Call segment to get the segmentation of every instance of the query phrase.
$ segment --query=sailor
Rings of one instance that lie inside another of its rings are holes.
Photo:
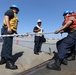
[[[65,25],[63,25],[60,29],[55,31],[55,35],[56,34],[60,33],[66,29],[68,32],[67,38],[66,36],[63,40],[62,42],[61,40],[61,44],[57,47],[58,51],[58,53],[56,57],[55,61],[52,65],[50,62],[47,66],[48,69],[55,70],[59,70],[60,72],[61,68],[61,65],[64,59],[67,52],[68,52],[69,48],[75,45],[76,43],[76,19],[73,17],[68,17],[70,13],[69,11],[65,11],[63,14],[63,16],[64,16],[66,20],[64,21],[66,22]]]
[[[35,35],[35,39],[34,39],[35,45],[34,45],[34,54],[39,55],[39,52],[43,52],[41,51],[42,42],[41,39],[42,39],[42,32],[43,32],[43,29],[42,29],[41,24],[42,24],[42,21],[40,19],[37,21],[37,25],[34,27],[33,31],[34,33],[40,33]],[[40,34],[41,33],[41,34]]]
[[[14,5],[10,6],[9,10],[6,11],[4,15],[4,20],[3,25],[1,30],[1,34],[4,35],[10,35],[16,33],[17,33],[17,31],[18,19],[17,15],[19,11],[19,10],[18,6]],[[13,70],[19,68],[15,65],[14,65],[13,61],[12,50],[13,41],[13,37],[3,37],[3,42],[1,54],[1,58],[0,65],[1,65],[6,63],[5,67],[8,69],[12,69]]]

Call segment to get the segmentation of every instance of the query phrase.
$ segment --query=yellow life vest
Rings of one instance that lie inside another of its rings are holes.
[[[12,30],[16,31],[17,30],[18,20],[18,19],[15,13],[14,14],[14,19],[13,17],[10,21],[10,26]],[[4,20],[4,25],[6,25],[6,23]],[[6,26],[6,27],[7,27],[8,26]]]

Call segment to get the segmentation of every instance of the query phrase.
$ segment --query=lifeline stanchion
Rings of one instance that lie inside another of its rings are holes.
[[[54,34],[54,32],[47,32],[45,33],[32,33],[20,34],[16,34],[4,35],[0,35],[0,37],[13,37],[16,36],[14,37],[22,36],[26,36],[39,34]]]

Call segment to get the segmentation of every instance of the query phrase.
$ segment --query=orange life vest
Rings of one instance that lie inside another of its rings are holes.
[[[73,15],[76,19],[76,12],[72,13],[72,17]]]
[[[72,16],[76,19],[76,13],[74,13],[72,14],[68,16],[67,15],[64,21],[64,24],[66,24],[69,19],[69,17],[73,17]],[[76,20],[74,21],[73,22],[68,28],[72,29],[75,28],[76,28]]]
[[[67,15],[62,24],[64,26],[67,22],[70,16],[71,18],[71,16],[70,14],[68,17]],[[64,29],[64,32],[69,32],[71,29],[68,27]]]

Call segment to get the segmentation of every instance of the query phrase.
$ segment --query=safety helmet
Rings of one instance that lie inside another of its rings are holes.
[[[72,13],[68,10],[66,11],[64,11],[63,16],[67,14],[71,14]]]
[[[70,11],[71,14],[75,12],[74,11]]]
[[[39,18],[37,22],[37,23],[40,22],[42,22]]]
[[[19,9],[17,5],[13,5],[9,7],[11,8],[9,9],[16,8],[19,12]]]

